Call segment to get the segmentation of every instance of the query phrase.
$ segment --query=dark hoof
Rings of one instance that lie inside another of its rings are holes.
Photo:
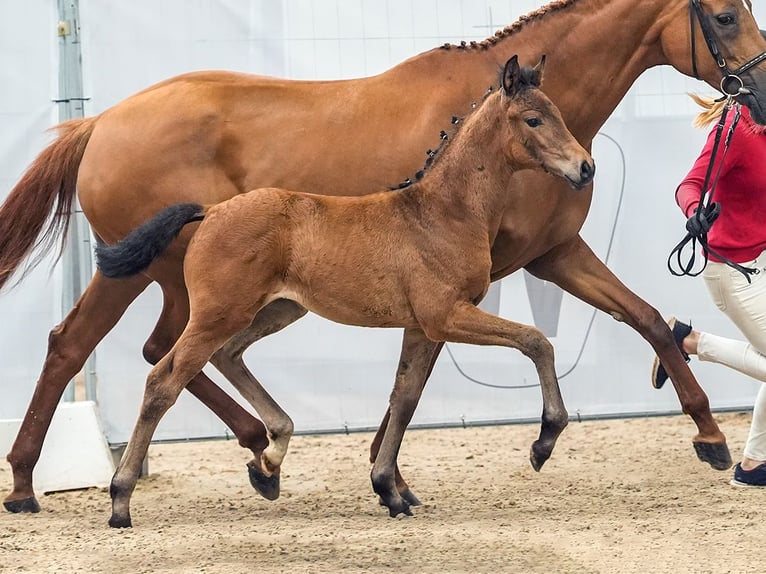
[[[34,496],[31,497],[14,501],[6,501],[3,503],[6,510],[12,513],[36,513],[40,512],[40,505]]]
[[[402,495],[396,496],[387,496],[379,495],[378,499],[379,505],[388,508],[390,517],[394,518],[401,514],[409,516],[413,515],[411,510],[409,501],[402,497]],[[420,505],[420,501],[412,494],[412,498],[418,503],[415,505]]]
[[[534,470],[539,472],[544,464],[549,458],[553,449],[542,445],[541,445],[539,441],[534,441],[530,450],[530,462]]]
[[[132,527],[132,523],[131,519],[129,515],[125,517],[120,517],[115,515],[111,515],[113,516],[109,519],[109,526],[113,528],[128,528]]]
[[[701,461],[709,463],[711,467],[717,470],[728,470],[732,465],[732,459],[728,447],[726,443],[714,443],[692,442],[697,455]]]
[[[280,494],[280,479],[278,474],[273,474],[272,476],[268,476],[262,471],[257,463],[250,461],[247,465],[249,477],[251,484],[256,491],[266,499],[272,501],[277,499]]]
[[[387,505],[389,510],[389,517],[396,518],[399,514],[403,514],[407,516],[413,516],[413,514],[408,503],[401,499],[401,503],[392,503],[389,505]]]
[[[407,503],[411,506],[421,506],[422,504],[413,492],[409,488],[403,492],[400,493],[400,495],[405,501]]]

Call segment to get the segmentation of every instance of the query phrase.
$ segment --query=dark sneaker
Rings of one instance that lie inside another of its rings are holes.
[[[670,317],[667,321],[668,325],[672,331],[676,343],[685,361],[689,362],[689,355],[683,349],[682,341],[691,333],[692,329],[690,325],[680,322],[674,317]],[[659,357],[655,356],[652,371],[652,384],[656,389],[660,389],[669,378],[667,373],[661,363]]]
[[[734,468],[734,474],[730,484],[739,487],[766,487],[766,463],[761,464],[752,470],[748,471],[743,470],[740,463],[737,463]]]

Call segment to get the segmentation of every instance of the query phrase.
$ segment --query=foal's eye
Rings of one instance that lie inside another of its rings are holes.
[[[526,119],[526,124],[530,127],[534,128],[538,127],[543,124],[541,119],[536,117],[533,117],[531,118]]]
[[[735,22],[735,18],[733,15],[729,14],[721,14],[717,16],[716,15],[716,19],[719,24],[724,25],[730,25],[734,23]]]

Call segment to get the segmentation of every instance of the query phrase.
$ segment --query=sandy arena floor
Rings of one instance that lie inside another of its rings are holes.
[[[107,526],[110,504],[108,492],[96,489],[41,496],[42,512],[36,515],[0,514],[0,573],[30,572],[145,573],[259,573],[390,572],[415,573],[743,573],[763,570],[766,533],[766,490],[729,487],[730,472],[717,472],[697,460],[690,443],[695,430],[690,418],[676,417],[571,423],[542,472],[537,475],[527,462],[527,452],[538,428],[526,425],[408,432],[400,459],[403,472],[424,505],[415,509],[414,517],[390,519],[371,492],[367,454],[371,434],[295,437],[283,468],[282,495],[276,503],[263,500],[250,489],[245,467],[248,455],[232,441],[154,445],[149,453],[150,476],[141,479],[132,500],[133,529],[113,530]],[[750,414],[727,414],[718,416],[736,461],[747,433]],[[0,465],[0,485],[11,485],[9,466]]]

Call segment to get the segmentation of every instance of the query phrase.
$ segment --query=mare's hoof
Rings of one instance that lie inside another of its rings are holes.
[[[132,523],[131,519],[129,515],[122,517],[113,514],[109,520],[109,526],[113,528],[128,528],[132,527]]]
[[[732,459],[728,447],[726,443],[714,443],[692,442],[698,457],[701,461],[709,463],[711,467],[717,470],[728,470],[732,465]]]
[[[378,501],[380,506],[388,508],[390,517],[394,518],[401,514],[412,516],[413,514],[410,508],[411,502],[401,496],[396,498],[389,496],[389,500],[379,495]],[[421,505],[420,501],[412,494],[412,498],[417,502],[413,505]]]
[[[280,494],[280,479],[278,473],[268,476],[261,470],[260,465],[256,462],[251,461],[247,463],[249,477],[251,484],[256,491],[266,499],[272,501],[277,499]]]
[[[422,504],[414,493],[409,489],[408,489],[400,493],[400,495],[405,501],[407,503],[411,506],[421,506]]]
[[[544,464],[549,458],[553,449],[543,445],[538,441],[534,441],[530,450],[530,462],[534,470],[539,472]]]
[[[402,499],[401,504],[393,503],[391,505],[387,505],[389,510],[389,517],[396,518],[400,514],[408,516],[414,516],[410,508],[409,504]]]
[[[4,501],[3,504],[6,510],[12,513],[36,513],[40,512],[40,506],[35,496],[32,496],[24,499],[12,501]]]

